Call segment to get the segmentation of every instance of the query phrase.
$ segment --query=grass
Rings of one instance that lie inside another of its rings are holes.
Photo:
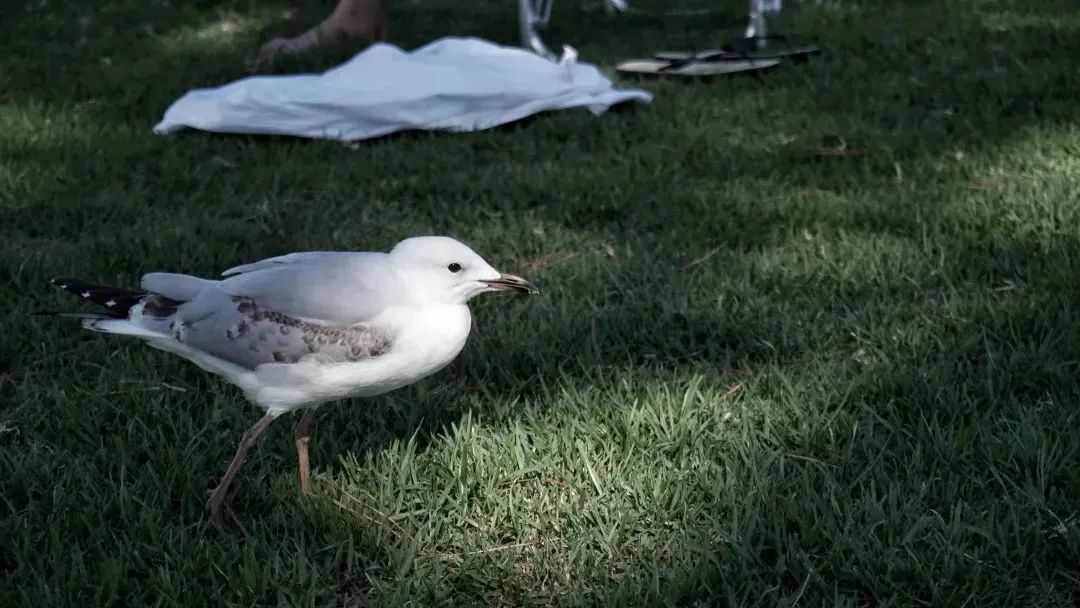
[[[822,43],[824,56],[767,76],[700,83],[648,82],[656,102],[598,118],[571,111],[480,134],[406,136],[354,146],[286,139],[149,133],[166,106],[187,89],[234,80],[261,39],[312,23],[330,6],[284,2],[112,2],[91,10],[70,2],[16,1],[0,24],[0,260],[0,606],[135,605],[427,605],[1068,606],[1080,601],[1080,325],[1074,311],[1080,267],[1080,71],[1080,11],[1072,1],[840,2],[794,4],[775,25],[794,38]],[[498,266],[535,279],[544,297],[480,301],[470,344],[450,369],[387,397],[324,408],[312,444],[316,498],[298,499],[290,418],[273,425],[234,487],[224,536],[206,524],[201,504],[257,412],[232,388],[179,360],[134,343],[78,332],[71,324],[26,313],[70,304],[48,286],[47,278],[65,273],[128,285],[156,268],[211,275],[239,262],[304,249],[381,249],[418,232],[457,235]],[[717,9],[704,16],[640,14],[608,20],[597,2],[558,3],[549,40],[572,42],[583,58],[609,69],[616,60],[662,47],[705,46],[736,29],[743,2],[701,2],[677,5]],[[431,1],[393,4],[392,35],[407,48],[450,33],[514,42],[512,3]],[[288,71],[324,69],[349,56],[343,47],[282,66]],[[815,159],[821,141],[839,138],[862,155]]]

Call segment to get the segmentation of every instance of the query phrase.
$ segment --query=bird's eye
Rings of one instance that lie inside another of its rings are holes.
[[[455,262],[456,263],[453,263],[449,264],[448,269],[450,272],[455,273],[459,272],[462,268],[460,264]]]

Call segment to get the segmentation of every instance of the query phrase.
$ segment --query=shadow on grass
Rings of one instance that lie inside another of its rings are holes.
[[[344,501],[357,481],[357,454],[376,454],[401,438],[414,436],[408,453],[422,454],[434,438],[444,443],[478,424],[504,430],[509,439],[524,410],[542,410],[551,384],[570,392],[653,381],[682,387],[697,377],[736,403],[727,409],[766,436],[761,449],[739,450],[737,438],[708,448],[725,470],[689,468],[683,491],[711,495],[694,513],[672,516],[678,527],[662,540],[641,535],[633,523],[613,532],[613,545],[643,543],[626,561],[614,563],[611,580],[584,568],[562,601],[690,603],[719,600],[748,605],[824,601],[961,603],[973,593],[1037,605],[1076,599],[1074,561],[1080,542],[1072,517],[1080,482],[1070,464],[1080,453],[1060,432],[1075,425],[1078,416],[1068,404],[1080,396],[1075,379],[1080,331],[1067,300],[1052,293],[1067,278],[1050,264],[1018,264],[1032,269],[1022,285],[998,292],[1003,259],[1038,250],[1049,259],[1076,259],[1080,245],[1072,239],[1047,252],[1043,243],[1013,242],[1007,253],[961,257],[940,270],[943,276],[966,281],[963,286],[835,284],[840,295],[826,312],[786,296],[758,310],[773,321],[727,328],[720,312],[659,316],[631,305],[609,308],[593,342],[582,324],[557,325],[527,341],[512,339],[478,344],[438,382],[450,390],[406,390],[363,412],[352,405],[329,409],[322,418],[316,452],[323,474],[334,480],[322,512],[308,521],[312,541],[342,533],[338,517],[351,520],[369,507]],[[418,578],[430,577],[470,602],[515,604],[558,600],[545,594],[545,577],[556,577],[575,550],[550,538],[505,536],[513,556],[492,556],[485,551],[448,557],[438,544],[415,556],[408,537],[387,538],[387,515],[370,506],[376,532],[360,533],[372,559],[389,568],[415,557]],[[580,413],[558,410],[561,423],[573,429],[606,408],[635,410],[639,404],[618,400],[618,390],[602,389],[594,396],[601,404]],[[924,310],[912,317],[883,320],[868,311],[890,298],[926,300]],[[585,517],[618,498],[591,495],[586,476],[566,490]],[[240,520],[280,509],[278,499],[255,489],[238,504]],[[662,516],[625,499],[628,520]],[[801,286],[783,277],[759,277],[789,295]],[[273,466],[289,467],[286,442],[278,441]],[[611,443],[625,445],[617,421],[605,423]],[[660,476],[673,465],[661,453],[650,459]],[[567,482],[524,475],[526,485],[554,485]],[[485,503],[481,492],[466,485],[464,499]],[[979,252],[983,243],[959,243],[957,250]],[[801,409],[810,403],[824,409],[809,419]],[[999,580],[992,586],[979,582],[989,568]],[[753,411],[774,401],[784,405],[765,414]],[[663,343],[648,346],[642,340],[667,333]],[[603,482],[619,487],[618,476],[602,475]],[[346,582],[340,593],[365,589]],[[519,375],[521,369],[536,369],[533,378]],[[484,395],[516,395],[513,402]],[[341,444],[346,437],[361,438],[359,444]],[[601,555],[611,547],[590,546]],[[854,339],[835,340],[842,331]]]

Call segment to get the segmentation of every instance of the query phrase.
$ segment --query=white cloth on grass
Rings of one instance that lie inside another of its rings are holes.
[[[249,77],[218,88],[191,90],[172,104],[154,131],[165,135],[187,127],[221,133],[271,134],[353,141],[409,130],[476,131],[510,123],[540,112],[585,107],[597,116],[619,102],[652,100],[651,94],[642,90],[619,90],[593,65],[577,62],[574,50],[567,48],[558,64],[521,49],[497,45],[477,38],[448,37],[408,53],[383,42],[370,47],[343,64],[320,75],[263,76]]]

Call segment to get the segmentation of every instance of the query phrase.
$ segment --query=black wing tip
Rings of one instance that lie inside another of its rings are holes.
[[[50,283],[66,292],[107,309],[112,317],[121,318],[126,316],[132,307],[139,303],[148,293],[144,291],[137,291],[92,283],[85,280],[72,277],[61,276],[52,278]]]
[[[50,280],[51,284],[64,291],[88,300],[92,299],[91,294],[96,291],[101,288],[85,280],[70,277],[56,277]]]
[[[56,287],[69,292],[74,293],[85,291],[88,289],[94,289],[99,287],[85,280],[72,277],[62,276],[51,278],[50,283]]]

